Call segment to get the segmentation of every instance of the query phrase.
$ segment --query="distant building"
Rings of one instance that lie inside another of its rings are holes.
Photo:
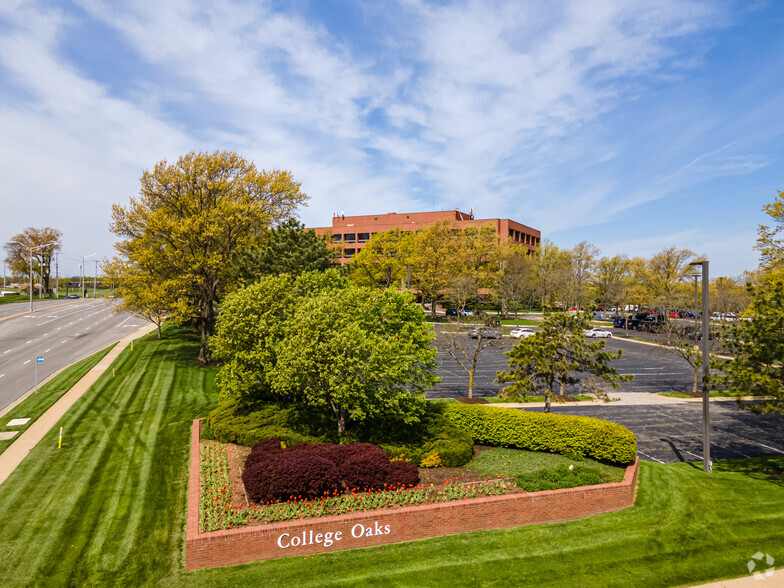
[[[407,213],[392,213],[358,216],[345,216],[341,213],[333,215],[331,227],[320,227],[314,228],[317,234],[331,234],[332,242],[342,245],[343,256],[335,260],[338,263],[346,263],[364,247],[374,234],[397,228],[407,231],[414,231],[439,221],[449,221],[460,227],[493,225],[500,239],[512,241],[533,250],[540,244],[541,233],[537,230],[512,220],[498,218],[474,219],[473,210],[469,213],[462,212],[457,209],[446,211]]]

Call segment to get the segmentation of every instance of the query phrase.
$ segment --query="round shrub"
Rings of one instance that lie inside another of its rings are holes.
[[[330,461],[339,467],[345,459],[344,455],[343,446],[329,443],[319,443],[315,444],[299,443],[288,448],[286,452],[306,453],[310,455],[315,455]]]
[[[348,489],[373,489],[382,488],[388,480],[391,463],[385,453],[380,450],[381,454],[370,451],[358,451],[344,462],[340,468],[340,474]]]
[[[350,444],[338,446],[340,448],[338,458],[340,461],[336,462],[339,467],[351,459],[360,456],[371,458],[376,455],[379,459],[383,457],[389,462],[389,459],[383,449],[371,443],[350,443]]]
[[[414,486],[419,483],[419,476],[418,469],[414,464],[404,461],[390,462],[389,469],[386,481],[387,487],[397,487]]]
[[[339,473],[334,463],[323,458],[303,452],[282,452],[277,454],[269,454],[265,460],[256,463],[246,469],[242,476],[246,491],[251,499],[258,502],[283,501],[292,497],[315,498],[341,487]]]
[[[262,503],[275,500],[277,495],[281,493],[282,489],[280,483],[281,479],[279,475],[280,469],[280,463],[284,459],[284,453],[266,455],[262,460],[250,463],[246,460],[245,468],[242,474],[242,478],[245,489],[250,499],[254,501]]]

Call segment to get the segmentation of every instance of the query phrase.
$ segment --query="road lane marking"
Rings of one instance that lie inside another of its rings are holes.
[[[66,343],[67,342],[67,338],[66,340],[63,340],[62,343]]]
[[[639,455],[646,459],[658,462],[659,463],[664,464],[665,462],[655,458],[642,452],[638,450],[638,455]]]
[[[28,341],[24,344],[26,344],[32,343],[32,340]]]
[[[48,353],[51,349],[52,348],[45,350],[44,353]]]
[[[49,335],[49,333],[45,333],[43,336],[45,337]]]
[[[10,352],[12,350],[10,349],[3,352],[5,354]]]
[[[31,363],[29,362],[33,360],[28,360],[26,361],[25,361],[23,365],[26,365],[27,363]]]

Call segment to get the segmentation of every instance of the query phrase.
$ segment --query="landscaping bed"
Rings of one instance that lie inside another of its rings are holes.
[[[236,462],[243,454],[237,449],[227,449],[216,443],[201,444],[199,421],[195,421],[193,429],[186,551],[186,569],[230,565],[264,559],[380,545],[451,534],[548,522],[564,521],[627,508],[633,505],[638,467],[637,462],[625,468],[623,481],[532,493],[519,490],[504,476],[465,483],[464,478],[447,480],[441,485],[420,485],[386,491],[347,492],[309,500],[290,500],[285,503],[255,505],[233,504],[229,470],[234,469],[239,474]],[[206,462],[201,462],[201,448],[207,452]],[[235,461],[233,469],[229,464],[229,454]]]

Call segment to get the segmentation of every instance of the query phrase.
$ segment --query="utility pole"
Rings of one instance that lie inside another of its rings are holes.
[[[702,382],[703,414],[703,468],[705,472],[712,472],[712,463],[710,453],[710,396],[709,387],[710,359],[709,355],[710,345],[709,280],[709,260],[689,263],[689,265],[700,265],[702,269],[702,337],[701,341],[702,355],[702,369],[703,373]]]
[[[93,289],[93,298],[96,298],[96,294],[97,276],[97,270],[99,261],[95,259],[95,271]]]
[[[59,252],[57,252],[56,254],[55,252],[56,270],[56,278],[55,295],[55,299],[59,299]]]

